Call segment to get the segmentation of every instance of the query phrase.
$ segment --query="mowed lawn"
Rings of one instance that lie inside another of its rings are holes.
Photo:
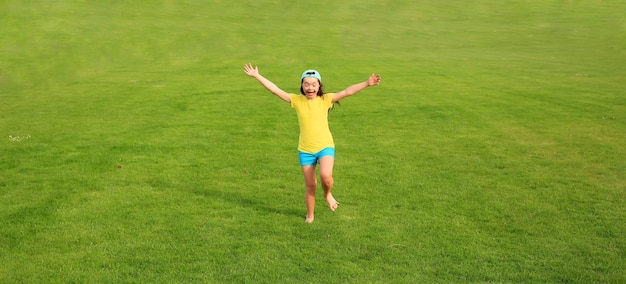
[[[152,283],[188,282],[225,283],[442,283],[459,282],[626,283],[626,21],[623,1],[353,1],[32,1],[0,0],[0,283],[125,282]],[[334,193],[341,205],[335,213],[327,210],[319,189],[315,223],[305,224],[304,184],[297,158],[298,125],[294,111],[242,72],[247,61],[259,66],[261,73],[287,91],[297,93],[301,71],[312,68],[321,71],[326,91],[337,91],[379,72],[383,83],[344,100],[329,115],[337,150]]]

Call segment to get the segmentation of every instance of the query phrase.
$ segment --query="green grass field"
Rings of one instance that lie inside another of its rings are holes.
[[[356,1],[42,1],[0,0],[0,283],[196,282],[213,283],[443,283],[455,282],[626,283],[626,17],[626,3],[617,0],[561,1]],[[383,83],[347,99],[330,114],[330,122],[337,146],[334,196],[342,203],[335,213],[326,209],[320,191],[314,224],[305,224],[304,185],[296,154],[298,131],[296,112],[242,72],[247,61],[259,66],[261,73],[287,91],[297,93],[301,71],[314,67],[323,74],[326,91],[337,91],[379,72]]]

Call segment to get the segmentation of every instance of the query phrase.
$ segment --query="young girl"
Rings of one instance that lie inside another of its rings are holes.
[[[319,172],[325,199],[331,211],[335,211],[339,204],[332,195],[331,191],[334,183],[332,175],[334,163],[334,142],[328,124],[328,113],[335,102],[352,95],[370,86],[378,85],[380,81],[380,76],[376,74],[371,75],[368,80],[351,86],[337,93],[324,93],[321,75],[315,70],[306,70],[301,77],[300,95],[292,94],[285,92],[260,74],[257,67],[249,63],[244,66],[245,73],[258,81],[269,91],[291,105],[296,111],[300,128],[300,132],[298,149],[300,162],[306,185],[305,198],[307,213],[305,221],[310,224],[314,219],[315,194],[317,185],[316,172],[316,164],[320,165]]]

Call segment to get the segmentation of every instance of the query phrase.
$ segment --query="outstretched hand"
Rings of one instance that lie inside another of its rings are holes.
[[[378,74],[373,74],[369,77],[368,82],[368,86],[372,86],[379,85],[381,80],[380,75]]]
[[[258,75],[259,74],[258,67],[259,66],[255,66],[253,67],[251,63],[248,63],[244,65],[244,72],[249,76],[254,77]]]

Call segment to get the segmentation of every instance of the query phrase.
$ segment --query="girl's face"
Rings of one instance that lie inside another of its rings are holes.
[[[305,77],[302,82],[302,88],[307,99],[313,99],[317,96],[320,86],[320,84],[317,78],[311,77]]]

